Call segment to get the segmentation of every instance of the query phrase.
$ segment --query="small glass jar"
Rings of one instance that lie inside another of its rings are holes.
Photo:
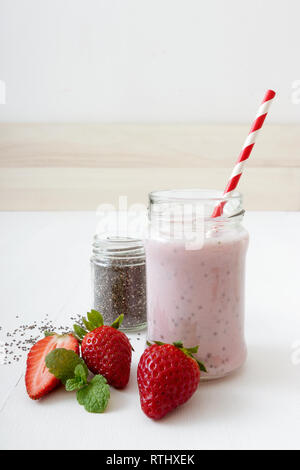
[[[146,326],[146,290],[145,267],[145,256],[144,245],[141,240],[124,237],[102,237],[97,234],[94,238],[91,261],[92,275],[92,308],[100,312],[103,316],[105,324],[111,324],[120,314],[124,314],[123,322],[120,329],[132,331],[142,329]]]
[[[205,364],[208,373],[201,376],[205,379],[220,378],[241,367],[246,358],[246,346],[244,338],[244,294],[245,260],[248,243],[248,234],[241,224],[244,214],[241,194],[237,192],[232,193],[224,207],[222,217],[211,218],[215,206],[223,201],[221,192],[208,190],[175,190],[150,193],[150,230],[145,244],[147,267],[148,341],[160,341],[170,343],[181,340],[186,347],[200,346],[196,357]]]

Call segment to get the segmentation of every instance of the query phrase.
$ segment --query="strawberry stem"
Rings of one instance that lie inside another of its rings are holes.
[[[86,329],[82,328],[79,324],[73,324],[74,333],[77,339],[81,342],[86,334],[104,325],[103,316],[97,311],[92,309],[91,311],[87,313],[87,319],[83,316],[82,321]],[[111,326],[116,329],[120,327],[124,318],[122,313],[113,323]]]
[[[180,349],[183,353],[189,357],[190,357],[196,361],[198,365],[200,370],[203,372],[207,372],[207,370],[204,364],[193,356],[193,355],[197,353],[198,351],[199,346],[192,347],[190,348],[186,348],[184,347],[182,342],[180,341],[176,341],[178,342],[173,342],[173,344],[176,348]],[[155,341],[152,343],[148,341],[147,340],[147,345],[150,346],[154,344],[161,346],[168,343],[158,342],[160,341]]]

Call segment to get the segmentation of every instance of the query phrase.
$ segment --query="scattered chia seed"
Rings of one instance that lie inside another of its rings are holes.
[[[0,365],[8,365],[13,363],[17,363],[25,359],[30,348],[38,341],[43,338],[46,331],[56,332],[60,334],[70,333],[73,329],[73,323],[77,322],[81,324],[82,316],[78,315],[70,317],[70,325],[64,326],[57,324],[46,315],[42,320],[27,324],[21,324],[12,330],[7,332],[1,325],[0,328],[1,333],[0,340]],[[16,318],[20,318],[19,314]]]

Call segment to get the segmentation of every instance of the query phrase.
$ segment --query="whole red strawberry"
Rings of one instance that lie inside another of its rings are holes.
[[[137,375],[138,384],[142,409],[147,416],[154,419],[160,419],[172,410],[188,401],[197,389],[200,379],[200,369],[206,371],[205,366],[192,357],[192,354],[197,352],[198,347],[187,349],[184,348],[181,342],[170,344],[165,344],[157,342],[145,350],[139,361]]]
[[[30,398],[34,399],[39,399],[51,391],[61,383],[53,374],[51,374],[45,364],[45,359],[48,353],[58,348],[62,348],[74,351],[77,355],[79,352],[79,344],[76,338],[72,334],[60,335],[54,334],[49,334],[44,338],[39,341],[30,349],[27,359],[27,367],[25,377],[25,381],[27,392]]]
[[[124,388],[129,381],[132,351],[131,345],[126,335],[118,329],[123,319],[123,314],[110,326],[104,325],[102,315],[98,312],[93,310],[88,313],[88,321],[83,319],[84,324],[89,331],[89,333],[77,325],[74,325],[75,334],[82,340],[81,348],[82,356],[87,366],[92,373],[103,375],[106,379],[108,383],[118,389]]]

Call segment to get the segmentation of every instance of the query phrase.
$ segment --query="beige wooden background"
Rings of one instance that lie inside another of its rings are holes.
[[[0,125],[0,210],[94,210],[101,203],[116,203],[119,195],[127,195],[130,202],[146,202],[148,192],[155,189],[194,187],[223,189],[248,130],[248,126],[241,125],[149,124],[125,124],[4,124]],[[245,207],[249,210],[300,210],[300,125],[265,125],[240,183],[240,190],[245,194]]]

